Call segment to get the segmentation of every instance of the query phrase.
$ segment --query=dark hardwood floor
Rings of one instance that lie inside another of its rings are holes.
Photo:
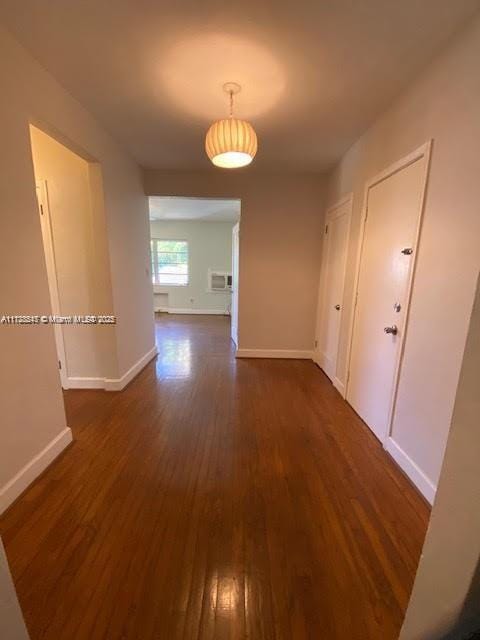
[[[68,421],[76,441],[4,515],[0,528],[32,640],[267,640],[392,640],[397,637],[409,596],[429,516],[429,508],[321,371],[311,361],[234,359],[227,318],[216,316],[162,316],[156,324],[160,355],[122,392],[70,391],[65,394]]]

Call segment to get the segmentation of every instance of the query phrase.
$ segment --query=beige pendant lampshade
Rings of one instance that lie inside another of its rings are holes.
[[[231,118],[218,121],[211,125],[207,133],[205,144],[207,154],[213,164],[220,167],[227,168],[234,168],[248,165],[253,159],[257,151],[257,136],[251,124],[245,121]]]
[[[236,168],[245,166],[251,163],[256,154],[258,145],[257,138],[255,131],[250,123],[233,117],[233,95],[241,90],[238,84],[231,83],[224,85],[224,89],[230,96],[230,118],[217,121],[211,125],[207,133],[205,143],[206,153],[214,165],[224,168]]]

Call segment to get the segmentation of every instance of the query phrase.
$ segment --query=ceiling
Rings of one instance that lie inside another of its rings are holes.
[[[235,222],[239,220],[240,214],[240,200],[178,197],[171,197],[151,196],[149,199],[150,220],[172,220],[191,221],[214,222]]]
[[[480,0],[244,0],[240,2],[184,0],[85,0],[76,3],[63,0],[0,0],[0,18],[17,39],[113,134],[143,167],[170,169],[212,169],[203,149],[204,134],[212,121],[225,115],[228,105],[221,88],[224,81],[237,81],[243,87],[236,103],[236,115],[252,120],[259,136],[259,153],[249,170],[325,171],[334,163],[419,70],[479,8]]]

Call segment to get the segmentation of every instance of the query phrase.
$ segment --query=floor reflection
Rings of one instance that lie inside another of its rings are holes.
[[[156,375],[159,380],[178,379],[190,379],[200,372],[210,358],[228,358],[231,368],[235,369],[235,347],[230,337],[230,319],[222,315],[206,316],[198,315],[194,316],[166,314],[156,314],[156,321],[155,325],[158,354],[156,361]]]
[[[158,356],[156,362],[157,377],[162,379],[175,378],[187,378],[191,376],[192,370],[192,344],[189,337],[183,338],[176,337],[174,338],[164,337],[158,345]]]
[[[245,595],[248,591],[247,582],[247,577],[243,572],[239,575],[218,575],[216,571],[211,578],[208,589],[209,599],[209,605],[212,610],[216,611],[219,616],[235,618],[243,613],[246,609]]]

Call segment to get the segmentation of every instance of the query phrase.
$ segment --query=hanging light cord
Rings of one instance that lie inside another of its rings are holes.
[[[234,96],[233,90],[230,90],[229,93],[230,99],[230,103],[229,118],[232,119],[233,117],[233,94]]]

